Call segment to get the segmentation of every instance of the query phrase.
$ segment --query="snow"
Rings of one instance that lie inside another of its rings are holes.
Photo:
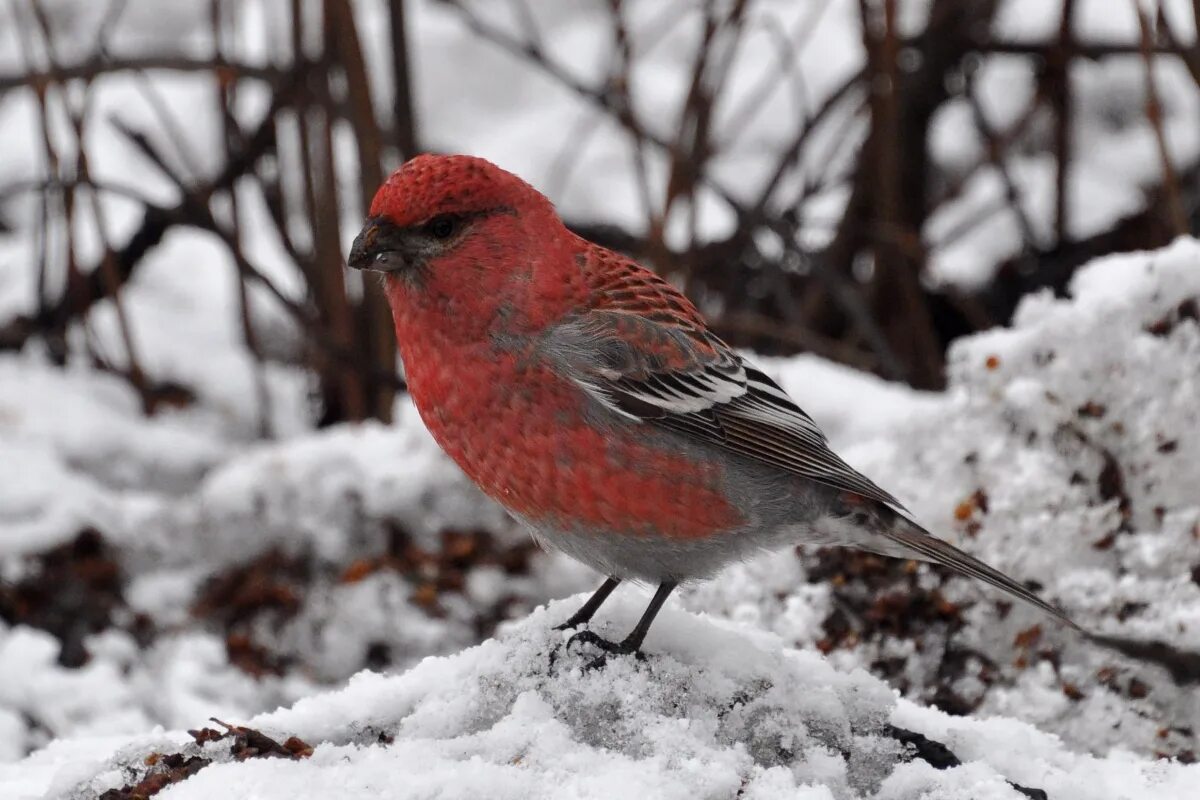
[[[583,599],[583,595],[542,608],[492,640],[449,657],[429,658],[403,675],[358,674],[341,690],[308,697],[294,706],[254,717],[247,724],[279,738],[294,734],[316,748],[309,760],[232,760],[219,743],[197,746],[181,734],[154,732],[121,743],[103,738],[52,747],[31,758],[26,776],[0,774],[12,798],[29,796],[28,774],[51,778],[48,798],[100,793],[145,770],[142,758],[151,750],[201,753],[217,762],[163,794],[173,800],[222,794],[263,798],[374,797],[732,797],[862,798],[1019,797],[1008,781],[1044,789],[1054,798],[1189,797],[1200,766],[1150,761],[1117,751],[1106,759],[1073,753],[1058,738],[1011,719],[960,719],[898,699],[887,685],[863,671],[838,671],[819,655],[787,648],[777,636],[668,607],[648,638],[646,660],[617,659],[600,671],[586,670],[587,656],[563,646],[568,634],[550,628]],[[901,726],[947,742],[967,763],[940,771],[918,761],[904,763],[904,749],[885,733],[887,724]],[[635,622],[641,600],[619,595],[597,620],[601,632],[622,631]]]

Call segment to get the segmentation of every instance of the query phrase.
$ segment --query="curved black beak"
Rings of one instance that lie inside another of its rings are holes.
[[[347,259],[347,266],[354,269],[377,271],[387,273],[406,269],[409,260],[405,255],[405,242],[403,232],[391,222],[381,217],[372,217],[367,219],[363,228],[354,241]]]

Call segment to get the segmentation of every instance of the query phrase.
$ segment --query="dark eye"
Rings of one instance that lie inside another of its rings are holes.
[[[428,222],[426,228],[430,235],[437,239],[446,239],[453,235],[458,227],[458,220],[454,217],[450,215],[439,215]]]

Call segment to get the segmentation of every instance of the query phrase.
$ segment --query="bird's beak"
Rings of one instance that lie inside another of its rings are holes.
[[[388,273],[404,270],[408,265],[408,260],[405,256],[403,232],[391,222],[381,217],[368,218],[362,230],[354,241],[347,259],[347,266],[354,269],[378,271]]]

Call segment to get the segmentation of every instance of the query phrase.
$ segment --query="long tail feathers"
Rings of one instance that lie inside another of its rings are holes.
[[[918,558],[945,565],[963,575],[980,580],[998,588],[1044,611],[1073,629],[1087,636],[1092,635],[1072,621],[1064,612],[1041,598],[1013,579],[976,558],[906,521],[900,521],[884,534]]]
[[[1135,640],[1125,637],[1091,632],[1079,626],[1062,611],[1039,597],[1013,579],[952,545],[933,536],[908,520],[898,520],[886,533],[892,547],[885,548],[889,555],[895,555],[900,551],[906,551],[905,555],[943,564],[963,575],[984,581],[1042,610],[1094,643],[1135,659],[1158,665],[1168,670],[1178,684],[1200,684],[1200,653],[1183,650],[1164,642]]]

